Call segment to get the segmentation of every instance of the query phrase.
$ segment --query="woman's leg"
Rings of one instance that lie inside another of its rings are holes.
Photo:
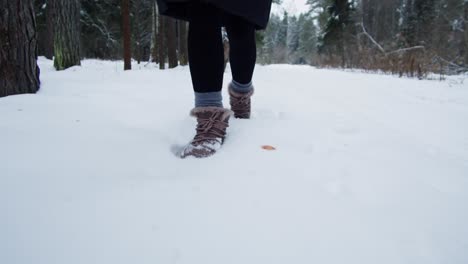
[[[214,155],[224,142],[229,119],[231,114],[230,110],[223,108],[222,101],[221,91],[223,83],[224,65],[224,51],[221,32],[222,18],[221,12],[216,7],[196,1],[189,10],[190,14],[189,37],[188,41],[189,61],[190,68],[193,85],[195,92],[195,108],[191,111],[191,115],[197,118],[196,134],[191,142],[180,151],[179,156],[182,158],[191,157],[202,158]]]
[[[228,15],[225,21],[226,30],[228,34],[230,45],[230,62],[233,79],[232,86],[235,91],[243,93],[249,92],[252,88],[252,78],[254,71],[256,60],[255,26],[247,21],[238,16]]]
[[[251,97],[253,94],[253,88],[252,81],[256,60],[255,26],[247,21],[239,17],[231,15],[227,15],[225,19],[225,24],[230,43],[230,62],[233,79],[229,86],[229,90],[231,110],[233,111],[236,118],[249,119],[251,114]]]
[[[204,107],[211,106],[222,107],[222,97],[221,92],[223,83],[224,65],[224,57],[221,30],[221,12],[216,8],[211,5],[197,2],[190,9],[190,14],[188,42],[189,63],[193,86],[195,93],[195,107]]]

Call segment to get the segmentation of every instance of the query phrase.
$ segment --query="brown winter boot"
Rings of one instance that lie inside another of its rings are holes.
[[[234,117],[237,118],[244,119],[248,119],[250,118],[251,108],[251,97],[254,93],[253,89],[249,92],[244,94],[235,92],[232,87],[232,84],[229,84],[228,90],[230,97],[230,101],[231,109],[234,113]]]
[[[191,156],[197,158],[201,158],[208,157],[216,153],[220,148],[224,141],[229,119],[232,113],[230,110],[219,107],[196,107],[191,112],[191,116],[196,117],[197,121],[196,134],[194,138],[180,153],[180,158],[185,158]]]

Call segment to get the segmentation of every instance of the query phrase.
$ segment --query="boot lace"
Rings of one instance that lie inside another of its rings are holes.
[[[207,141],[211,141],[224,138],[225,134],[226,122],[222,121],[223,112],[217,112],[208,118],[198,117],[198,123],[196,129],[197,132],[192,142],[192,144],[196,145]]]
[[[231,108],[235,113],[237,118],[238,117],[243,117],[247,118],[249,116],[250,110],[250,100],[251,94],[247,94],[239,96],[231,97]]]

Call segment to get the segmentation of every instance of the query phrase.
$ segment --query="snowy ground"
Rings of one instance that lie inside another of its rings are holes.
[[[38,95],[19,95],[0,99],[0,263],[55,264],[155,264],[321,264],[468,263],[468,82],[457,76],[444,82],[403,79],[387,76],[290,66],[258,67],[256,71],[253,120],[232,120],[225,146],[215,157],[203,160],[176,158],[170,151],[172,145],[185,143],[193,136],[195,121],[188,116],[193,99],[187,67],[162,72],[153,68],[134,65],[135,71],[122,72],[122,62],[83,61],[83,66],[60,72],[53,71],[52,62],[40,59],[42,88]],[[273,145],[277,151],[264,151],[261,145]],[[231,74],[226,74],[226,84]]]

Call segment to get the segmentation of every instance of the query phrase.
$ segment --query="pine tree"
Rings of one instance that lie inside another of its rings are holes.
[[[54,18],[55,14],[54,5],[53,1],[56,1],[54,0],[47,0],[45,8],[46,8],[45,17],[46,22],[45,23],[45,32],[44,49],[44,53],[45,57],[51,60],[53,59],[54,55]]]
[[[318,28],[320,32],[324,32],[326,27],[327,21],[328,21],[330,17],[330,13],[328,12],[328,8],[332,5],[333,1],[334,0],[307,0],[307,4],[308,4],[310,8],[308,13],[311,15],[316,14],[315,20],[316,19],[317,20]]]
[[[328,54],[329,57],[340,58],[342,67],[347,67],[350,61],[346,58],[352,53],[345,53],[348,49],[352,50],[354,45],[353,36],[355,32],[353,17],[354,7],[354,0],[333,0],[333,4],[326,9],[330,16],[321,38],[320,50]]]
[[[151,40],[151,57],[153,62],[158,63],[159,63],[159,48],[160,46],[158,42],[159,41],[158,36],[159,25],[159,21],[158,6],[155,0],[153,0],[152,7],[151,5],[152,15],[152,23],[151,30],[152,28],[151,35],[152,35]]]
[[[80,4],[79,0],[53,0],[55,13],[54,20],[54,65],[57,70],[63,70],[73,66],[80,65]]]
[[[259,54],[258,58],[260,63],[268,64],[275,63],[275,51],[277,43],[277,38],[279,30],[281,26],[281,19],[278,15],[273,14],[270,19],[269,23],[263,35],[262,39],[262,43],[259,50]]]
[[[184,21],[178,21],[178,41],[179,59],[180,65],[188,65],[188,49],[187,44],[188,32],[187,23]]]
[[[158,50],[159,68],[161,69],[165,69],[166,55],[166,49],[167,51],[166,45],[165,22],[166,20],[164,16],[160,15],[158,15],[158,19],[157,40]]]
[[[81,0],[81,29],[82,47],[81,52],[83,57],[109,59],[117,59],[122,58],[122,33],[121,26],[122,22],[121,17],[121,0],[102,0],[98,1],[92,0]]]
[[[313,64],[313,58],[316,53],[317,39],[317,32],[316,28],[314,24],[314,20],[308,15],[302,14],[299,18],[300,29],[299,40],[299,44],[297,52],[298,59],[298,63],[303,64]]]
[[[11,0],[0,0],[0,22],[0,37],[1,41],[0,52],[0,97],[17,94],[30,93],[36,93],[39,89],[39,68],[37,65],[37,49],[36,28],[34,12],[34,7],[31,1],[21,0],[15,1],[15,5],[7,2]]]
[[[405,10],[405,21],[403,27],[403,32],[406,40],[409,46],[424,45],[428,49],[432,42],[432,31],[434,28],[434,24],[436,15],[435,10],[435,0],[410,0],[406,3]]]
[[[142,61],[146,61],[150,60],[151,54],[151,49],[153,34],[153,0],[132,0],[132,10],[131,8],[132,25],[131,29],[132,33],[132,48],[134,56],[138,63]]]
[[[362,23],[366,30],[373,38],[384,46],[395,46],[394,41],[400,30],[400,21],[402,4],[404,0],[362,0],[359,4],[362,15]]]
[[[464,13],[463,16],[464,26],[463,24],[464,38],[463,52],[464,54],[464,63],[465,67],[468,67],[468,1],[466,0],[464,2],[463,9]]]
[[[286,12],[284,12],[283,17],[280,24],[279,25],[275,39],[274,58],[275,63],[286,63],[287,59],[287,45],[289,18],[289,14]]]
[[[131,70],[131,61],[132,57],[131,52],[131,34],[130,13],[130,0],[122,0],[122,17],[123,43],[123,47],[124,53],[123,51],[124,65],[124,70]]]
[[[53,44],[54,40],[53,35],[54,12],[53,7],[53,0],[35,0],[34,3],[35,12],[36,20],[36,26],[38,42],[38,51],[39,55],[43,55],[49,59],[53,59]]]
[[[297,64],[298,62],[297,54],[299,46],[299,42],[300,26],[299,22],[296,16],[290,16],[289,19],[288,23],[287,40],[287,61],[288,63]]]
[[[177,28],[175,19],[168,17],[167,16],[166,21],[165,30],[167,43],[168,63],[168,67],[170,68],[174,68],[178,66],[177,51],[177,31],[176,33]]]

